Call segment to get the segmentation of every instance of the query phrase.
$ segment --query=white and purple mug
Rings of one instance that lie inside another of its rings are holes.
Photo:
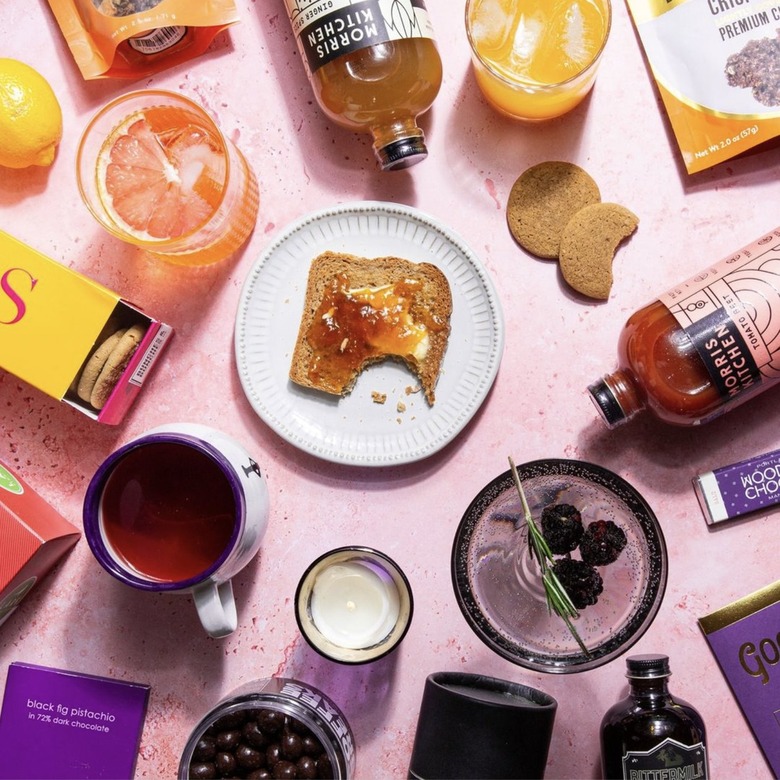
[[[116,450],[99,467],[88,486],[84,503],[84,533],[95,558],[110,574],[127,585],[146,591],[192,594],[203,628],[213,637],[225,637],[237,628],[237,613],[231,580],[257,553],[267,525],[269,510],[268,488],[255,461],[242,446],[222,432],[199,424],[175,423],[152,429]]]

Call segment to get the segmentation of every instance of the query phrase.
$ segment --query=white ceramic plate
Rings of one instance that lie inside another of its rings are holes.
[[[366,466],[381,466],[413,462],[437,452],[462,430],[481,405],[494,381],[503,351],[503,318],[498,297],[484,267],[464,242],[443,224],[412,208],[391,203],[365,201],[341,205],[307,215],[284,229],[253,266],[244,284],[237,313],[235,343],[238,372],[248,400],[261,419],[280,436],[305,451],[329,461]],[[350,395],[339,397],[301,387],[289,381],[288,373],[301,317],[310,263],[321,251],[339,251],[367,257],[392,255],[437,265],[449,280],[453,298],[450,338],[436,389],[436,404],[429,408],[422,392],[409,392],[420,385],[410,371],[396,360],[372,365],[360,375]],[[372,399],[372,392],[387,394],[384,405]]]

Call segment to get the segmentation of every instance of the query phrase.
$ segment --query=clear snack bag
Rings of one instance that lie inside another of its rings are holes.
[[[659,92],[663,100],[688,173],[698,172],[730,159],[780,135],[780,7],[776,3],[741,0],[626,0]]]
[[[80,70],[85,79],[111,78],[141,78],[201,55],[220,31],[240,20],[234,0],[94,0],[47,0]]]

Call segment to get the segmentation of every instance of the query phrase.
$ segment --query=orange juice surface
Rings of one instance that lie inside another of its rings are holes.
[[[604,46],[610,27],[610,0],[474,0],[470,1],[467,20],[474,56],[475,76],[486,98],[499,110],[510,115],[530,119],[544,119],[564,113],[579,102],[592,85],[596,70],[595,64]]]

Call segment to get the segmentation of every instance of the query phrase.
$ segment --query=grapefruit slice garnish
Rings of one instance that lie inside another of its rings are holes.
[[[105,206],[118,226],[144,241],[176,238],[193,233],[211,218],[221,201],[225,176],[225,156],[203,129],[187,122],[185,114],[176,128],[165,130],[156,128],[144,114],[136,114],[121,125],[107,140],[101,153],[98,168],[98,180]]]

